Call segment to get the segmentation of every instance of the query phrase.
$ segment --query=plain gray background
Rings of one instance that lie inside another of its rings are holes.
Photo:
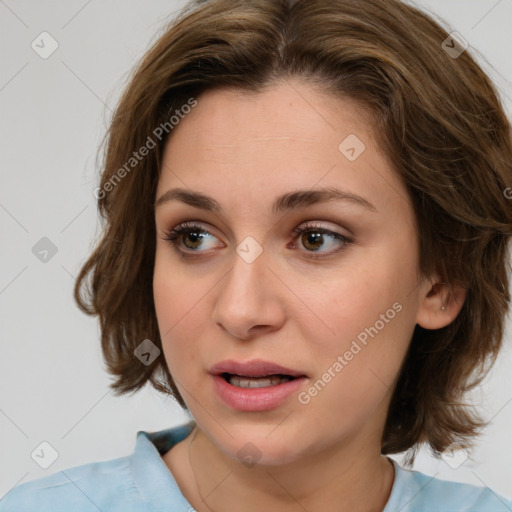
[[[117,397],[107,388],[110,381],[102,362],[97,321],[80,313],[72,299],[73,280],[99,232],[93,191],[99,181],[95,155],[109,119],[130,70],[170,17],[186,2],[169,0],[131,1],[110,0],[40,1],[0,0],[1,73],[0,78],[0,122],[1,160],[0,219],[2,237],[0,276],[0,497],[17,484],[77,465],[120,457],[132,453],[137,430],[159,430],[182,423],[188,418],[178,405],[148,388],[132,396]],[[423,450],[414,468],[441,478],[489,486],[512,499],[512,445],[510,430],[512,423],[512,339],[509,319],[505,349],[485,384],[473,397],[486,419],[493,419],[467,460],[464,454],[436,461]],[[508,113],[512,112],[512,0],[425,0],[417,4],[445,18],[451,27],[465,38],[499,88]],[[41,58],[30,45],[45,30],[58,44],[57,50],[46,59]],[[54,463],[44,470],[30,456],[43,442],[49,443],[58,454]],[[58,251],[45,262],[40,261],[31,250],[42,237],[49,238]]]

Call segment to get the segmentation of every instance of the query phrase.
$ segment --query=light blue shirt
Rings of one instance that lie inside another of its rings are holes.
[[[135,450],[131,455],[107,461],[86,464],[57,472],[51,475],[21,484],[10,491],[0,501],[0,512],[194,512],[193,508],[184,497],[161,456],[190,433],[193,423],[152,433],[137,431]],[[489,489],[439,480],[418,472],[404,469],[393,461],[395,468],[395,479],[391,494],[383,512],[512,512],[512,503]]]

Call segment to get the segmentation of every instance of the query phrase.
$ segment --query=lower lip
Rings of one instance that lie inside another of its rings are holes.
[[[244,388],[233,386],[220,376],[214,374],[213,378],[217,394],[229,407],[241,411],[265,411],[273,409],[281,405],[294,393],[298,390],[305,380],[305,377],[299,377],[285,383],[267,387],[255,388]]]

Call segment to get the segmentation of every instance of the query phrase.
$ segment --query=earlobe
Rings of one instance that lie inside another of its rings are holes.
[[[432,330],[439,329],[448,325],[453,322],[459,313],[463,306],[467,291],[466,289],[456,285],[451,286],[437,278],[437,275],[434,280],[427,278],[421,287],[417,316],[416,321],[421,327]]]

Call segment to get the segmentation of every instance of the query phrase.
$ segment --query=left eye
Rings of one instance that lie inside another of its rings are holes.
[[[334,247],[334,249],[322,251],[320,256],[316,255],[309,255],[312,257],[316,257],[327,256],[340,250],[342,250],[353,242],[351,239],[339,233],[329,230],[325,228],[309,225],[296,228],[293,232],[297,237],[302,245],[307,249],[307,252],[320,252],[320,249],[325,248],[326,241],[331,241],[327,245],[328,247]],[[337,245],[339,248],[335,249]]]

